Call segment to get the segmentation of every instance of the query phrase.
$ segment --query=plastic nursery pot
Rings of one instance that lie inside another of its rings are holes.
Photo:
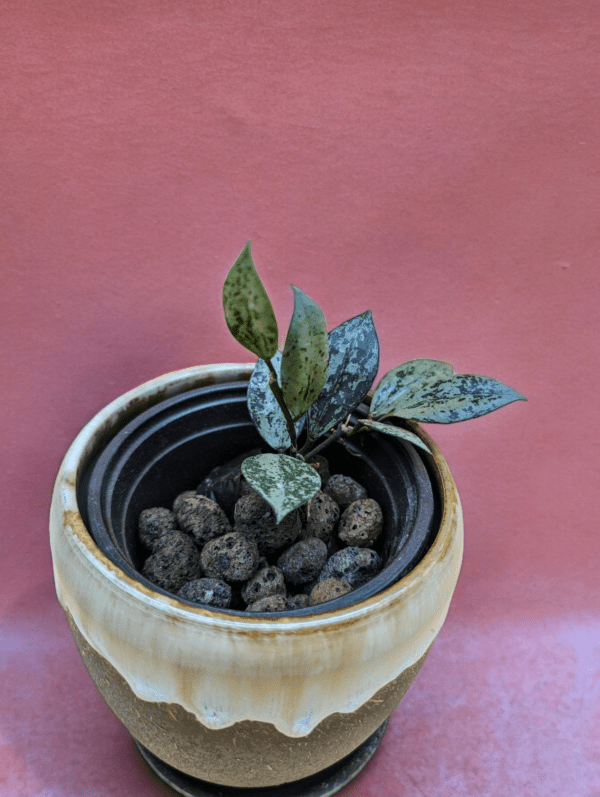
[[[335,471],[356,477],[383,507],[386,528],[379,549],[387,564],[382,572],[366,585],[329,603],[293,612],[258,614],[201,608],[155,587],[137,572],[142,560],[134,535],[139,511],[152,505],[170,505],[177,494],[198,484],[211,468],[262,444],[249,418],[245,402],[246,384],[254,366],[226,364],[193,368],[171,373],[140,386],[114,401],[87,424],[67,452],[56,480],[51,509],[50,534],[56,589],[84,663],[106,702],[132,735],[149,765],[182,795],[331,795],[357,774],[377,748],[389,717],[414,679],[444,621],[459,573],[463,546],[462,510],[454,482],[440,451],[416,423],[410,427],[430,445],[431,456],[387,435],[365,434],[354,452],[333,446],[325,452]]]

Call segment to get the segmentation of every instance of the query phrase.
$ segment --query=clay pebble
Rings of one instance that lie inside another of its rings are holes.
[[[185,583],[177,593],[178,596],[192,602],[216,608],[230,608],[232,597],[232,591],[230,586],[225,582],[219,579],[209,578],[200,578]]]
[[[372,499],[359,499],[348,506],[341,516],[338,529],[338,537],[349,546],[365,547],[370,548],[380,535],[383,527],[383,513],[378,503]]]
[[[196,496],[196,490],[186,490],[181,493],[177,496],[173,502],[172,511],[176,516],[182,504],[186,498]]]
[[[340,474],[336,474],[331,476],[326,485],[324,491],[339,505],[341,513],[352,503],[357,500],[368,497],[366,489],[351,477]]]
[[[283,573],[279,567],[271,566],[267,566],[260,569],[251,577],[243,588],[241,595],[246,604],[250,604],[263,598],[275,595],[280,595],[286,598],[287,592]]]
[[[288,596],[286,606],[286,610],[293,610],[305,608],[308,606],[309,598],[307,594],[300,593],[292,596]]]
[[[172,530],[168,533],[168,537],[145,561],[141,573],[153,583],[167,591],[175,593],[187,582],[202,576],[200,552],[190,537],[181,531]]]
[[[253,612],[277,612],[286,610],[287,606],[287,602],[286,598],[280,595],[274,595],[272,596],[264,597],[248,605],[246,611]]]
[[[154,507],[143,510],[139,516],[138,525],[138,535],[140,540],[146,548],[152,551],[157,541],[163,534],[176,528],[176,518],[173,512],[166,508],[162,507]]]
[[[177,514],[177,520],[181,529],[192,535],[198,547],[231,531],[231,526],[224,512],[216,502],[202,495],[194,495],[184,499]]]
[[[317,577],[325,564],[327,557],[327,545],[322,540],[315,538],[309,538],[293,544],[278,558],[277,563],[287,583],[294,585],[301,585],[309,582]]]
[[[152,553],[155,553],[163,548],[167,545],[169,545],[173,538],[180,537],[182,534],[193,542],[193,540],[186,534],[179,529],[175,528],[167,531],[157,539],[153,546]]]
[[[382,568],[382,562],[377,552],[371,549],[353,546],[349,546],[339,551],[328,559],[318,578],[319,582],[331,578],[347,581],[353,589],[362,586],[375,576]]]
[[[341,580],[332,578],[328,578],[315,585],[308,596],[308,605],[312,606],[327,602],[350,592],[352,588],[348,582]]]
[[[210,541],[202,548],[201,561],[203,569],[207,577],[222,579],[228,582],[243,582],[252,577],[258,568],[259,556],[258,549],[254,541],[237,532],[233,531]]]
[[[302,538],[307,538],[316,537],[328,543],[336,526],[340,517],[340,509],[338,505],[330,495],[320,490],[307,504],[306,513],[306,523],[302,533]]]
[[[234,530],[256,543],[260,554],[268,556],[293,543],[301,535],[302,527],[299,511],[293,510],[278,524],[275,515],[269,504],[257,493],[253,492],[239,498],[234,508]]]

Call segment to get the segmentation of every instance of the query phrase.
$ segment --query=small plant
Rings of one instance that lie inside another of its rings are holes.
[[[306,462],[332,442],[373,430],[398,437],[427,450],[422,440],[412,432],[392,423],[394,418],[433,423],[453,423],[479,417],[512,402],[527,399],[515,390],[490,377],[456,374],[449,363],[428,359],[417,359],[401,364],[384,375],[373,392],[368,418],[352,422],[351,416],[371,388],[379,367],[379,344],[371,312],[367,311],[345,322],[328,332],[324,315],[319,306],[294,285],[294,308],[283,351],[278,351],[278,328],[272,305],[254,265],[248,242],[227,275],[223,289],[223,302],[226,322],[234,338],[259,357],[248,386],[248,405],[251,417],[261,436],[276,453],[248,457],[241,466],[244,476],[272,507],[278,521],[313,497],[321,487],[320,475]]]

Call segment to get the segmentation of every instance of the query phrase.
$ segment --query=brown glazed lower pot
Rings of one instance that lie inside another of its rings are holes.
[[[123,571],[96,545],[84,523],[77,500],[77,482],[88,461],[132,415],[166,397],[204,385],[250,378],[251,366],[225,365],[188,369],[153,380],[114,401],[85,427],[67,453],[56,481],[51,510],[50,530],[56,589],[84,663],[106,702],[139,743],[163,762],[190,777],[229,788],[268,788],[310,777],[350,755],[383,725],[412,683],[446,617],[462,561],[463,529],[459,498],[447,465],[430,438],[414,425],[433,452],[428,464],[439,492],[441,511],[438,531],[429,550],[413,570],[380,593],[358,603],[313,615],[272,617],[233,616],[193,606],[149,588]]]
[[[353,713],[330,715],[305,737],[291,738],[279,732],[270,724],[246,720],[221,730],[208,730],[192,715],[177,704],[156,703],[140,700],[116,670],[90,647],[67,611],[67,619],[85,665],[106,702],[136,740],[174,768],[197,778],[219,784],[244,785],[249,788],[270,786],[302,779],[316,772],[320,772],[351,753],[383,725],[406,692],[421,668],[429,651]]]

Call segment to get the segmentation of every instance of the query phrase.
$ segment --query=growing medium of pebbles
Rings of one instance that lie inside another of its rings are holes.
[[[234,489],[225,490],[211,473],[196,490],[186,490],[175,497],[172,507],[150,507],[141,513],[138,524],[139,541],[146,555],[141,572],[149,581],[178,597],[207,608],[244,610],[250,612],[276,612],[300,609],[333,600],[363,585],[381,571],[383,563],[374,546],[382,533],[383,515],[380,505],[368,496],[365,487],[344,474],[330,474],[328,461],[321,455],[315,465],[322,478],[322,490],[305,505],[290,513],[278,524],[268,503],[246,483],[241,475],[241,458],[236,459],[229,473],[226,466],[214,470],[222,482],[224,473]],[[207,494],[206,485],[215,483],[228,495],[222,506]]]

